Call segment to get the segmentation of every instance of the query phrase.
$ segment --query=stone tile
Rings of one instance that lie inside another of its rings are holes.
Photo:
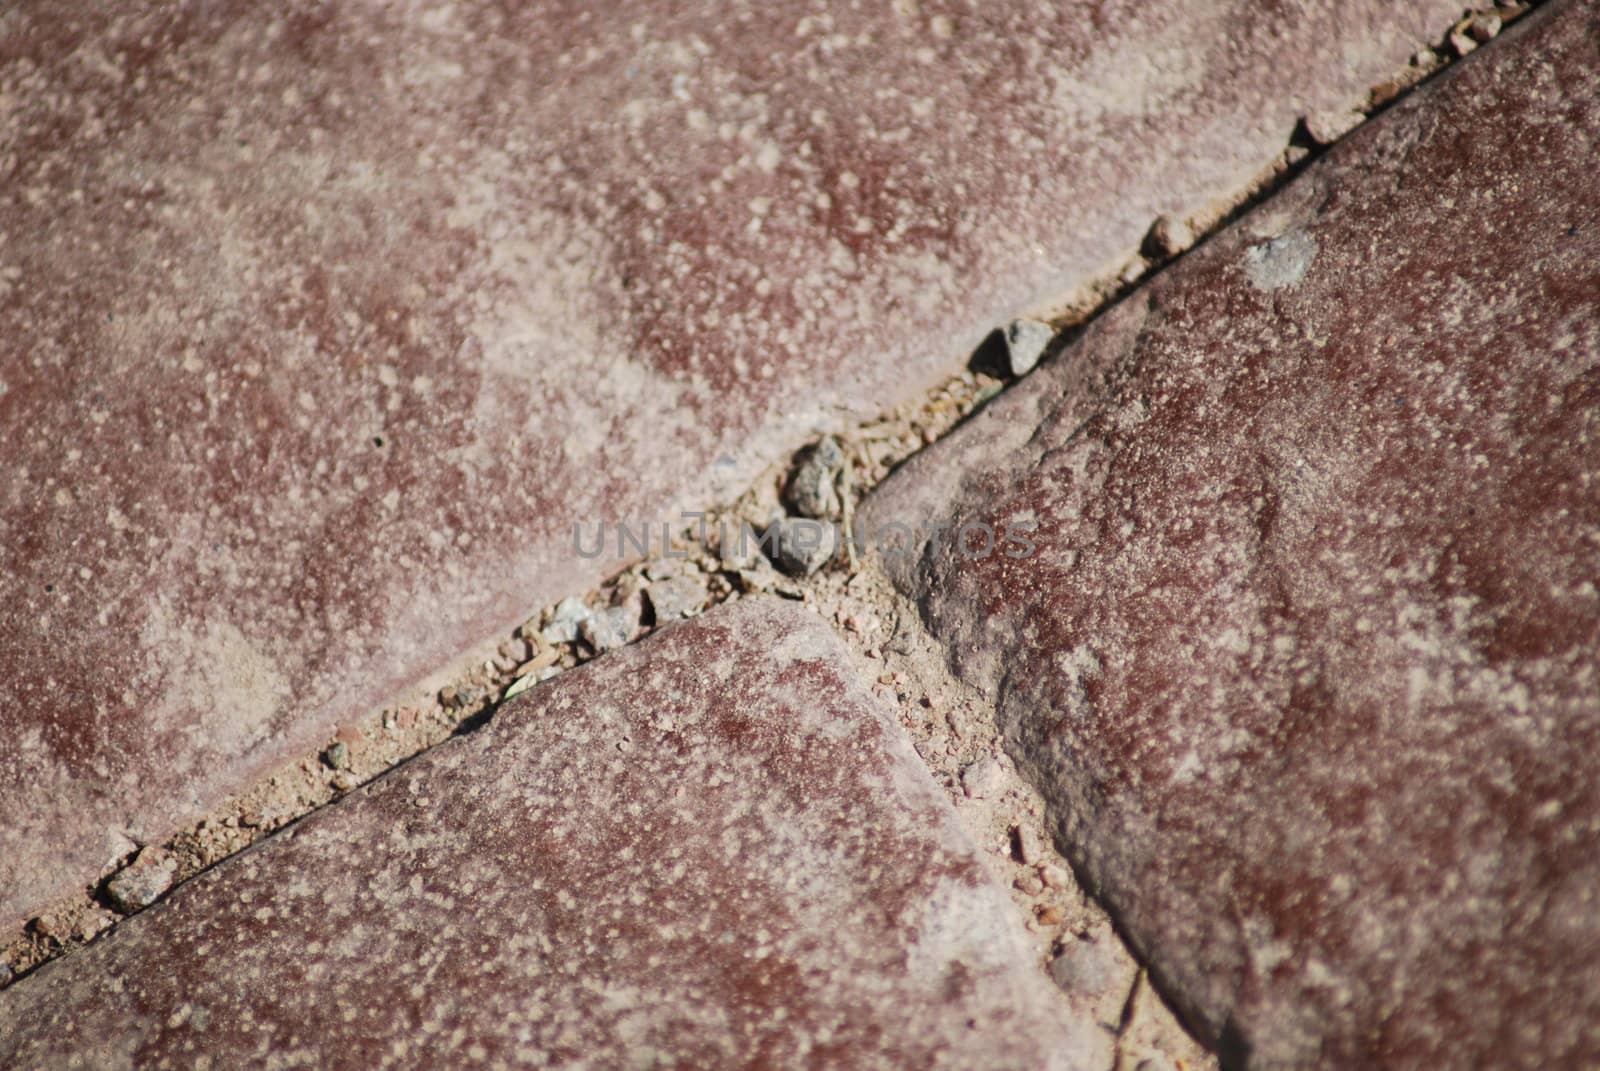
[[[0,1066],[317,1066],[852,1067],[1106,1067],[1110,1037],[1091,1024],[1063,1023],[1058,999],[1027,951],[1017,911],[990,876],[900,730],[870,705],[839,642],[816,616],[778,602],[740,601],[526,693],[478,733],[450,742],[196,879],[89,947],[0,992]]]
[[[0,748],[0,921],[15,920],[95,876],[114,846],[158,840],[241,785],[538,606],[590,584],[617,564],[572,553],[572,524],[664,518],[733,490],[818,429],[835,428],[948,372],[995,323],[1118,262],[1159,212],[1192,213],[1235,190],[1278,151],[1298,112],[1339,104],[1391,70],[1460,3],[1103,2],[1052,11],[1033,3],[872,5],[853,11],[752,3],[580,5],[486,3],[94,4],[79,0],[0,12],[0,430],[10,459],[0,480],[0,657],[13,715]]]
[[[1280,194],[1098,320],[1062,355],[883,486],[861,522],[1009,526],[1023,539],[982,558],[982,528],[968,529],[964,546],[923,536],[909,554],[884,558],[966,678],[993,695],[1010,747],[1048,798],[1063,842],[1194,1024],[1239,1067],[1591,1066],[1600,1061],[1600,789],[1600,594],[1600,177],[1593,150],[1600,133],[1600,13],[1594,4],[1556,4],[1333,152]]]

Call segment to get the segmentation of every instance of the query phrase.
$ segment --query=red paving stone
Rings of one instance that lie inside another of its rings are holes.
[[[1049,799],[1064,844],[1191,1020],[1239,1067],[1600,1066],[1600,593],[1600,170],[1600,12],[1594,4],[1557,4],[1339,147],[1278,196],[1098,320],[1070,349],[879,489],[862,522],[1036,523],[1034,557],[965,559],[948,544],[888,562],[964,675],[994,696],[1009,743]]]
[[[97,875],[122,836],[152,842],[480,640],[614,567],[570,552],[572,523],[664,517],[732,490],[817,429],[838,427],[951,371],[992,325],[1119,262],[1159,212],[1194,212],[1237,190],[1279,151],[1298,113],[1341,104],[1390,72],[1455,13],[1455,3],[1097,3],[1058,9],[1018,1],[967,6],[922,3],[817,12],[811,4],[400,4],[11,4],[0,16],[0,433],[10,453],[0,484],[0,660],[12,713],[0,745],[0,920],[14,922]]]
[[[1017,909],[990,876],[900,729],[871,705],[837,639],[817,616],[774,600],[728,605],[529,692],[476,734],[450,742],[199,877],[95,943],[0,992],[0,1067],[438,1067],[442,1066],[1075,1068],[1110,1065],[1109,1036],[1091,1022],[1065,1023],[1061,999],[1029,955]]]

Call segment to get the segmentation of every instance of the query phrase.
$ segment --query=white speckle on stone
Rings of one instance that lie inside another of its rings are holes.
[[[1252,247],[1245,254],[1243,260],[1244,269],[1252,284],[1261,292],[1271,292],[1299,284],[1306,276],[1319,251],[1317,241],[1304,231],[1295,230]]]

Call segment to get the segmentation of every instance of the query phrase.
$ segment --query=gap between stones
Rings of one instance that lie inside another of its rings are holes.
[[[1215,1059],[1188,1036],[1100,906],[1084,891],[1050,838],[1039,797],[1021,780],[1001,745],[992,714],[979,697],[951,677],[914,611],[875,569],[857,565],[842,547],[822,571],[803,577],[786,576],[762,557],[720,545],[720,532],[736,537],[743,524],[758,532],[795,497],[796,480],[818,449],[816,442],[766,471],[733,505],[706,511],[703,531],[686,523],[673,532],[669,550],[626,566],[595,589],[547,608],[504,638],[481,645],[383,707],[340,730],[317,751],[283,767],[158,846],[129,843],[97,883],[33,919],[19,932],[0,936],[0,988],[89,942],[195,875],[445,741],[485,724],[504,700],[659,627],[745,595],[767,594],[796,600],[831,620],[881,704],[895,712],[933,776],[948,790],[964,825],[1007,879],[1037,949],[1039,965],[1117,1038],[1114,1068],[1215,1066]],[[933,443],[1043,359],[1062,351],[1098,313],[1128,294],[1154,272],[1264,201],[1332,146],[1544,2],[1470,9],[1430,47],[1344,109],[1302,117],[1279,156],[1242,188],[1187,220],[1161,216],[1126,259],[1064,297],[990,336],[961,371],[918,398],[834,438],[843,455],[816,492],[834,495],[822,512],[848,527],[852,506],[904,461]],[[1100,948],[1085,966],[1080,944]],[[1098,988],[1084,974],[1111,979]]]

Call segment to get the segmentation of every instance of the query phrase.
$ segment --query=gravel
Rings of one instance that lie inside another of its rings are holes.
[[[844,463],[845,455],[838,441],[830,436],[822,439],[804,455],[791,476],[787,491],[787,499],[792,509],[801,516],[811,518],[831,517],[838,513],[841,505],[835,486],[836,478]]]
[[[1014,376],[1022,376],[1034,368],[1055,336],[1055,332],[1051,325],[1042,321],[1030,319],[1020,319],[1011,323],[1004,332],[1010,373]]]
[[[580,635],[597,655],[625,646],[631,639],[639,627],[639,612],[636,604],[630,603],[609,608],[601,612],[589,614],[580,624]]]
[[[694,616],[704,608],[707,598],[707,590],[703,579],[693,575],[682,575],[656,582],[646,589],[645,594],[650,602],[657,624]]]
[[[1350,110],[1335,110],[1318,111],[1304,117],[1304,124],[1307,135],[1317,144],[1323,146],[1331,145],[1362,123],[1366,119],[1362,113]]]
[[[582,625],[593,614],[580,599],[574,596],[562,600],[555,608],[540,635],[550,645],[570,643],[577,639]]]
[[[121,913],[130,914],[149,906],[171,886],[176,865],[171,859],[147,849],[141,851],[132,864],[112,877],[106,884],[106,893],[112,905]]]
[[[1004,790],[1005,780],[1004,770],[998,761],[991,756],[985,756],[967,766],[961,773],[962,788],[967,797],[978,799],[992,798],[1001,794]]]
[[[766,552],[777,567],[791,576],[802,577],[814,574],[832,558],[837,546],[838,532],[831,522],[809,518],[783,517],[773,522],[768,528],[764,545]]]
[[[1163,258],[1177,255],[1192,247],[1196,239],[1193,230],[1184,220],[1172,215],[1162,215],[1153,224],[1146,238],[1144,246],[1145,252],[1149,255]]]
[[[1084,996],[1097,996],[1105,993],[1122,981],[1115,948],[1110,941],[1098,940],[1092,937],[1074,938],[1049,965],[1050,976],[1062,990]]]
[[[438,692],[439,703],[446,708],[452,710],[459,710],[472,705],[478,698],[477,693],[471,688],[447,685]]]

